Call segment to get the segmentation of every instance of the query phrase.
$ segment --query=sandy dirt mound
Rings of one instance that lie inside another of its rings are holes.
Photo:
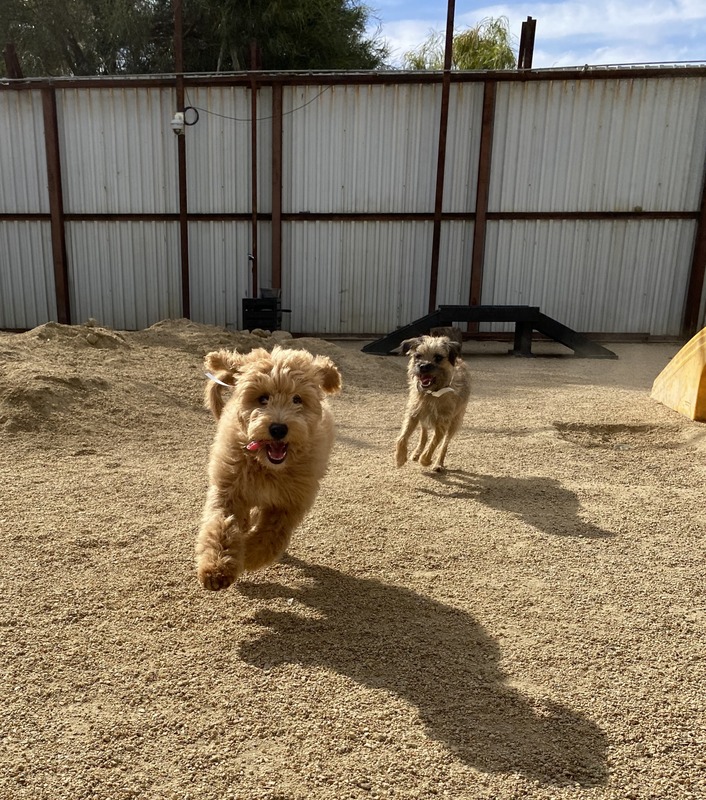
[[[0,582],[0,799],[5,800],[293,800],[353,798],[702,798],[706,796],[706,601],[704,597],[706,429],[649,399],[650,384],[679,348],[675,345],[614,345],[618,361],[575,360],[558,346],[539,344],[537,359],[513,359],[501,343],[466,343],[463,354],[473,373],[474,388],[464,427],[449,449],[446,474],[435,475],[412,464],[396,470],[392,454],[405,400],[405,360],[361,354],[360,344],[238,333],[177,319],[137,333],[49,324],[23,334],[0,334],[0,538],[3,566]],[[329,473],[285,560],[220,593],[203,592],[194,578],[193,545],[206,487],[206,463],[215,425],[202,405],[203,355],[211,349],[271,347],[276,343],[330,355],[343,371],[344,392],[332,402],[338,433]]]

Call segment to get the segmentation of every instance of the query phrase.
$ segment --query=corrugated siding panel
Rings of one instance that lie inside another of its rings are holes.
[[[43,115],[41,93],[37,91],[0,91],[0,188],[0,213],[47,213],[49,209]]]
[[[475,211],[484,86],[481,82],[467,84],[452,84],[450,89],[449,112],[444,180],[443,211],[457,213]],[[433,210],[434,193],[428,201]],[[435,137],[438,144],[438,130]]]
[[[698,210],[706,144],[706,80],[701,78],[668,78],[635,80],[596,81],[557,81],[498,84],[494,132],[493,161],[489,203],[490,211],[691,211]]]
[[[285,87],[283,94],[283,211],[328,213],[363,212],[432,212],[435,186],[440,99],[440,87],[428,85],[354,86],[307,86]]]
[[[64,209],[68,213],[178,213],[177,138],[169,127],[175,108],[174,92],[168,89],[149,88],[67,89],[56,91],[63,161],[62,176],[64,191]]]
[[[289,267],[283,277],[284,306],[291,308],[291,329],[296,332],[313,332],[332,335],[355,333],[384,334],[427,313],[432,223],[364,222],[313,222],[283,224],[283,256]]]
[[[189,211],[196,213],[249,213],[251,208],[251,91],[243,87],[221,87],[199,88],[190,87],[187,91],[186,103],[199,109],[199,122],[186,128],[187,177]],[[258,208],[263,213],[271,211],[272,111],[272,91],[268,88],[261,88],[257,95],[258,141]],[[193,114],[187,111],[187,120],[191,120]]]
[[[181,317],[181,278],[179,254],[179,223],[160,222],[71,222],[67,224],[67,248],[70,267],[70,280],[72,315],[74,322],[81,323],[92,316],[102,324],[116,329],[131,330],[143,329],[162,319]]]
[[[498,83],[489,211],[697,211],[706,149],[706,78],[683,78],[675,71],[673,78]],[[489,222],[482,302],[535,304],[578,330],[678,335],[694,239],[695,221]],[[431,213],[434,205],[441,85],[366,86],[284,86],[283,212],[288,213]],[[383,333],[426,313],[431,253],[431,222],[295,222],[283,224],[284,305],[294,310],[288,328],[322,334]],[[178,213],[177,140],[169,126],[176,105],[172,88],[98,88],[56,89],[66,213]],[[69,275],[75,321],[91,316],[116,327],[143,327],[165,316],[181,316],[178,223],[67,223]],[[186,103],[201,109],[200,120],[186,131],[189,208],[193,213],[250,213],[250,92],[246,87],[190,87]],[[250,292],[248,254],[253,248],[249,221],[190,223],[193,315],[205,322],[238,327],[242,296]],[[41,91],[0,91],[0,213],[48,213]],[[55,314],[48,223],[18,223],[0,220],[4,326],[37,325]],[[443,211],[474,211],[483,84],[452,84]],[[443,222],[437,303],[467,303],[473,223]],[[258,96],[259,212],[271,211],[271,88],[262,88]],[[259,286],[271,285],[271,225],[259,225]],[[38,294],[27,306],[26,295],[32,285]]]
[[[251,251],[252,232],[250,223],[240,222],[213,221],[189,224],[190,282],[192,319],[197,322],[242,330],[242,298],[252,296],[251,266],[247,256]],[[271,260],[270,237],[270,223],[259,223],[258,228],[258,283],[260,288],[272,286],[269,267]],[[288,327],[289,320],[286,315],[283,319],[283,327]]]
[[[443,222],[441,228],[439,267],[437,287],[437,305],[454,305],[458,304],[465,305],[469,303],[474,224],[470,222]]]
[[[51,231],[49,222],[21,221],[0,221],[0,328],[19,329],[32,328],[57,318],[51,243]]]
[[[667,221],[543,221],[489,222],[488,227],[482,304],[522,304],[539,306],[542,311],[578,331],[599,332],[649,333],[653,335],[679,335],[696,222],[671,219]],[[510,330],[512,326],[495,324],[484,327],[488,330]]]

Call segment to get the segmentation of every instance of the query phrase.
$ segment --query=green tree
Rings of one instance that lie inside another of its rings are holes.
[[[159,30],[165,30],[165,22],[169,22],[169,31],[174,30],[168,2],[144,0],[20,0],[0,0],[0,43],[14,42],[24,76],[63,75],[93,75],[149,72],[154,70],[154,61],[160,47]]]
[[[483,19],[475,26],[454,34],[452,48],[452,69],[462,70],[485,69],[512,69],[516,67],[516,59],[512,45],[512,38],[509,28],[509,20],[505,17]],[[442,32],[433,31],[429,36],[417,49],[405,53],[403,62],[406,69],[417,70],[442,70],[444,65],[445,36]]]
[[[251,68],[252,43],[256,44],[261,68],[274,70],[351,69],[374,69],[383,67],[389,50],[378,36],[365,37],[371,11],[354,0],[184,0],[183,18],[185,70],[195,72],[211,72]],[[0,0],[0,50],[9,42],[14,43],[25,76],[127,74],[170,72],[174,70],[173,40],[174,26],[171,0]]]

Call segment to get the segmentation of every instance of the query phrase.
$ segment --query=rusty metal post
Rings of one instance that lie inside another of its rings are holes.
[[[518,57],[518,69],[532,69],[533,56],[536,26],[536,20],[530,16],[522,23]]]
[[[252,298],[258,297],[258,179],[257,158],[258,154],[257,139],[257,82],[253,75],[250,84],[251,92],[251,224],[252,228],[251,235],[251,251],[249,257],[251,265],[252,285]]]
[[[42,98],[49,199],[52,249],[58,323],[71,324],[71,315],[64,212],[57,111],[55,89],[51,87],[41,89]]]
[[[190,304],[190,279],[189,254],[187,183],[186,148],[185,134],[177,135],[178,163],[180,244],[182,311],[182,315],[187,319],[191,317]],[[183,0],[173,0],[174,24],[174,42],[176,85],[176,98],[177,110],[183,113],[185,105],[183,42]]]
[[[704,175],[699,216],[695,234],[693,255],[689,277],[682,328],[682,335],[687,339],[693,336],[698,332],[700,307],[704,289],[704,283],[706,275],[706,158],[705,156]]]
[[[483,273],[487,227],[487,218],[491,171],[494,120],[496,92],[496,81],[490,80],[485,83],[483,102],[481,135],[476,196],[476,203],[472,254],[469,305],[479,305],[481,301]]]
[[[282,282],[281,268],[282,264],[282,188],[283,144],[283,88],[281,82],[273,84],[272,139],[272,209],[271,226],[272,248],[272,288],[281,290]]]
[[[433,312],[436,307],[441,233],[441,224],[443,205],[443,197],[445,174],[450,90],[455,6],[454,0],[448,0],[447,17],[440,117],[439,130],[435,197],[433,227],[431,264],[428,305],[429,313]]]
[[[19,59],[17,55],[16,48],[13,42],[8,42],[3,50],[3,54],[6,66],[6,77],[12,79],[21,79],[24,77]]]

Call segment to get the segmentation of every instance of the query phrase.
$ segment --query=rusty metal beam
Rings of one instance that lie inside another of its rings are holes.
[[[12,42],[8,42],[3,51],[6,68],[6,77],[10,79],[21,79],[24,77],[19,59],[16,50],[15,44]]]
[[[258,107],[257,100],[258,87],[254,76],[250,84],[251,95],[251,245],[249,260],[251,265],[252,297],[257,299],[258,293],[258,176],[257,159],[258,155],[257,138],[257,111]]]
[[[438,144],[436,181],[430,276],[428,303],[429,314],[433,312],[436,307],[440,250],[444,183],[445,179],[446,154],[451,76],[455,4],[454,0],[448,0],[442,88]]]
[[[519,82],[585,80],[597,81],[623,79],[638,80],[653,78],[706,78],[706,65],[677,65],[668,67],[618,68],[606,67],[572,69],[451,71],[451,83]],[[313,71],[301,73],[254,72],[254,76],[261,87],[278,84],[290,86],[323,85],[394,85],[443,83],[443,72],[405,72],[401,71],[342,73]],[[19,80],[0,84],[0,91],[38,90],[44,88],[126,88],[173,87],[175,76],[148,76],[130,77],[100,76],[91,78],[60,77],[43,79]],[[248,86],[252,81],[251,73],[241,73],[194,75],[185,76],[185,86]]]
[[[42,92],[42,98],[50,214],[51,235],[57,314],[58,323],[71,324],[71,312],[65,228],[61,166],[56,99],[56,94],[54,88],[44,88]]]
[[[177,135],[180,244],[182,313],[187,320],[191,316],[190,303],[190,276],[189,253],[188,214],[186,147],[185,133]],[[173,0],[174,24],[174,48],[176,79],[176,98],[177,110],[183,113],[185,105],[184,59],[183,52],[183,0]]]
[[[272,135],[272,202],[271,225],[272,273],[272,288],[281,290],[282,282],[282,178],[283,156],[283,97],[282,84],[273,86]]]
[[[481,301],[483,272],[487,226],[488,203],[491,171],[492,151],[496,90],[496,84],[492,80],[485,83],[483,102],[481,134],[477,182],[474,233],[472,253],[469,299],[470,306],[479,305]]]
[[[528,15],[527,20],[522,23],[517,65],[518,69],[531,69],[532,67],[536,26],[536,20]]]
[[[705,159],[704,174],[699,217],[695,234],[693,254],[688,284],[682,328],[682,333],[685,338],[690,338],[697,333],[699,324],[699,316],[704,289],[704,283],[706,275],[706,157]]]

